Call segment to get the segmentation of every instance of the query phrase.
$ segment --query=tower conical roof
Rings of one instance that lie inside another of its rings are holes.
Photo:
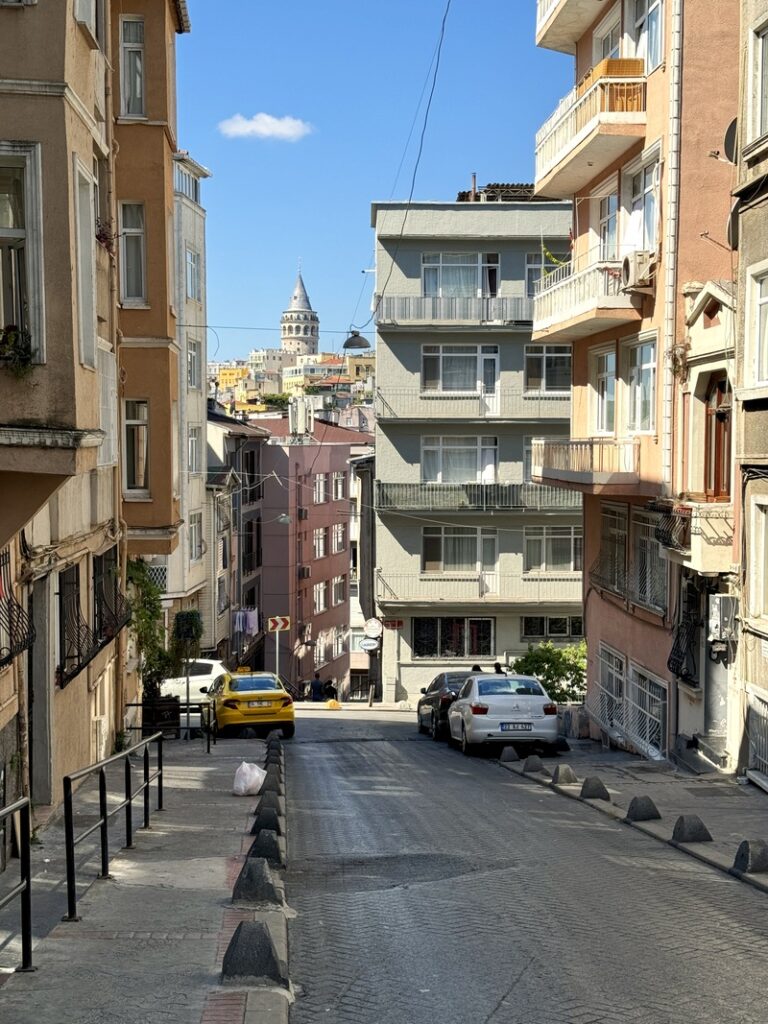
[[[289,310],[295,310],[312,311],[312,307],[300,272],[299,271],[290,301]]]

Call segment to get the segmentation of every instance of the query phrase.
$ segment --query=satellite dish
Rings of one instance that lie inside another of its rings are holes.
[[[738,121],[735,117],[728,127],[725,134],[723,146],[724,155],[731,164],[736,164],[737,137]]]
[[[739,245],[739,219],[741,203],[741,199],[737,198],[734,202],[728,217],[726,229],[726,236],[728,244],[732,250],[738,251]]]

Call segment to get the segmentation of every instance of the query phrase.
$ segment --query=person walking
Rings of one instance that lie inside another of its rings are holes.
[[[326,700],[337,700],[337,689],[334,684],[332,679],[328,679],[323,686],[323,694]]]
[[[482,669],[480,665],[478,664],[474,664],[471,668],[471,673],[482,673]]]
[[[320,673],[316,671],[310,685],[310,698],[312,702],[320,702],[324,699],[323,696],[324,687],[320,677]]]
[[[506,674],[505,670],[502,668],[501,664],[497,661],[494,665],[494,674]]]

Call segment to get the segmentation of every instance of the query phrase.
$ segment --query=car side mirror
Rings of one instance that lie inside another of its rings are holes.
[[[422,694],[426,694],[427,691],[426,688],[422,687],[421,689],[420,687],[420,693]]]
[[[200,688],[200,693],[203,694],[208,694],[209,690],[206,686]]]

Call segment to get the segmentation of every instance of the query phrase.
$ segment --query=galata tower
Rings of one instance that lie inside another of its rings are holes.
[[[315,355],[318,351],[319,321],[317,313],[313,310],[300,272],[299,271],[289,305],[281,317],[281,347],[283,351],[297,355]]]

